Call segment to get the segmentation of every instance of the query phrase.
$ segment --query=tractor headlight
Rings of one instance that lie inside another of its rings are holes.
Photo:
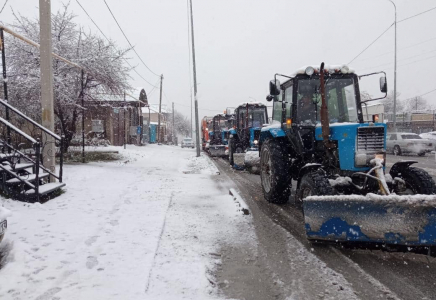
[[[305,69],[305,73],[309,76],[313,75],[314,71],[314,68],[310,66]]]
[[[258,144],[258,140],[254,140],[253,142],[255,146],[256,145]]]
[[[367,165],[367,154],[365,153],[356,153],[355,158],[355,166],[358,167],[362,167]]]

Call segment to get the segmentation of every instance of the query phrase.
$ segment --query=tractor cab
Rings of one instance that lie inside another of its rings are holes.
[[[225,113],[225,125],[221,132],[221,136],[222,142],[224,145],[228,145],[228,143],[230,135],[230,130],[233,129],[235,123],[236,117],[235,119],[234,108],[227,108],[224,113]]]
[[[235,118],[234,129],[230,130],[229,155],[229,162],[234,168],[243,169],[248,168],[249,171],[254,170],[258,171],[258,149],[261,130],[264,124],[268,122],[267,108],[263,103],[250,102],[248,103],[244,103],[238,106],[235,110]],[[254,156],[251,152],[256,152]]]
[[[274,100],[273,109],[273,122],[280,125],[284,133],[292,144],[290,155],[295,159],[295,163],[299,165],[298,169],[309,163],[322,163],[329,172],[346,176],[350,172],[370,170],[370,160],[376,157],[385,158],[385,144],[386,124],[364,123],[362,112],[359,85],[359,77],[347,67],[341,67],[326,69],[323,73],[323,80],[318,68],[309,67],[298,72],[282,84],[271,82],[270,86],[273,96],[267,99]],[[324,92],[325,100],[325,110],[323,117],[322,113],[322,92]],[[382,77],[384,82],[381,88],[384,92],[386,78]],[[326,120],[323,128],[322,124],[322,117]],[[263,138],[269,136],[264,134]]]
[[[273,100],[273,124],[262,128],[260,139],[260,169],[262,189],[266,200],[273,203],[285,203],[290,200],[292,180],[298,182],[295,191],[296,200],[301,201],[305,223],[306,235],[310,240],[345,242],[367,242],[380,244],[425,246],[436,246],[436,185],[432,177],[425,170],[410,166],[418,161],[408,160],[396,162],[390,167],[389,174],[385,175],[386,147],[386,124],[374,121],[365,123],[362,113],[362,103],[384,98],[387,94],[386,79],[384,72],[357,76],[348,66],[325,67],[323,62],[319,68],[309,66],[298,71],[292,76],[276,75],[270,83],[270,93],[267,97],[268,102]],[[380,90],[384,97],[361,101],[359,84],[362,77],[379,74],[384,73],[380,80]],[[287,81],[280,85],[277,76],[287,77]]]

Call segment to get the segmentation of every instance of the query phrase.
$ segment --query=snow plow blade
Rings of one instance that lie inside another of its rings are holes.
[[[346,242],[363,242],[399,245],[422,246],[436,246],[436,195],[410,195],[404,196],[392,195],[384,196],[369,194],[365,196],[355,195],[321,196],[311,196],[303,199],[303,206],[307,238],[311,240]]]
[[[211,156],[216,157],[224,157],[225,155],[225,145],[210,145],[209,148],[209,152]]]

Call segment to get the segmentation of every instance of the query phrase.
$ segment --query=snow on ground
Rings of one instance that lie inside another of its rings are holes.
[[[218,242],[236,236],[239,222],[250,222],[249,217],[241,215],[228,191],[221,188],[213,181],[220,174],[208,157],[195,158],[195,150],[178,148],[173,146],[148,145],[144,147],[115,147],[124,157],[122,161],[66,165],[64,171],[64,180],[67,184],[66,193],[44,204],[30,204],[4,199],[0,199],[0,205],[12,211],[13,215],[8,218],[8,230],[0,248],[3,255],[3,266],[0,270],[0,298],[11,299],[218,299],[212,271],[218,260],[214,253],[219,247]]]

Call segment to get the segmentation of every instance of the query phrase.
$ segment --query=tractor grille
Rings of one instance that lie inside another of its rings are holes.
[[[384,127],[359,127],[357,134],[357,150],[368,152],[376,152],[384,150]]]

